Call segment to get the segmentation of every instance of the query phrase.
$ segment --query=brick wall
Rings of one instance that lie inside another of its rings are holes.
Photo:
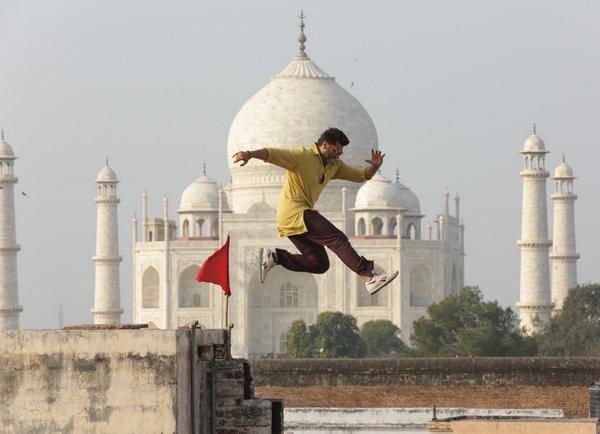
[[[286,407],[430,407],[434,405],[444,407],[494,408],[561,408],[570,416],[588,416],[588,385],[600,378],[600,358],[512,358],[434,359],[425,359],[256,360],[252,365],[254,381],[257,393],[267,393],[284,399]]]
[[[371,359],[312,359],[256,360],[252,362],[253,375],[256,386],[293,386],[326,385],[334,386],[347,385],[473,385],[498,386],[586,386],[600,378],[600,358],[554,358],[525,357],[521,358],[423,358]]]

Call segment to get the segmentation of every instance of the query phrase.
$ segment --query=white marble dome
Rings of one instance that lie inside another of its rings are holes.
[[[248,211],[248,213],[253,214],[253,213],[264,214],[272,214],[276,212],[276,210],[270,206],[264,201],[260,201],[262,202],[257,202],[251,205]]]
[[[562,161],[555,169],[554,174],[554,178],[574,178],[574,176],[572,168],[564,161]]]
[[[407,187],[401,183],[397,182],[396,185],[400,192],[400,201],[402,208],[407,209],[409,213],[417,214],[421,214],[420,202],[416,194],[411,190]]]
[[[4,158],[8,157],[9,158],[14,158],[14,153],[12,148],[6,141],[4,137],[4,133],[2,130],[2,134],[0,136],[0,158],[4,157]]]
[[[373,178],[365,183],[358,191],[355,202],[355,210],[396,208],[405,209],[412,213],[420,213],[420,204],[416,194],[399,182],[393,183],[381,174],[377,173]]]
[[[543,140],[534,132],[533,134],[528,137],[523,146],[523,151],[528,152],[545,152],[545,145]]]
[[[179,212],[180,211],[218,210],[218,194],[219,188],[216,182],[206,175],[203,175],[190,184],[182,193]]]
[[[118,182],[115,172],[107,165],[101,169],[98,174],[96,180],[98,182]]]
[[[271,173],[268,165],[253,159],[243,169],[233,164],[231,155],[240,150],[251,150],[267,147],[278,147],[311,146],[326,128],[336,127],[344,131],[351,142],[344,149],[343,161],[352,166],[364,166],[364,160],[369,158],[371,149],[378,149],[378,138],[372,119],[360,103],[331,77],[301,52],[287,67],[245,103],[235,117],[229,131],[227,151],[233,184],[261,183],[277,183],[282,181],[279,177],[259,175],[257,172]],[[253,178],[236,178],[237,172],[241,175],[243,171],[257,173]]]

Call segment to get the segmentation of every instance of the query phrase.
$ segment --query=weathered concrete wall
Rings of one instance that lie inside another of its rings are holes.
[[[255,360],[252,364],[255,387],[269,386],[300,387],[321,385],[334,386],[373,386],[377,385],[422,386],[541,386],[586,386],[600,379],[600,358],[524,358],[425,358],[371,359],[321,359]]]
[[[350,408],[346,409],[338,408],[287,408],[285,412],[286,430],[295,434],[350,434],[359,432],[366,434],[401,432],[405,434],[428,433],[427,424],[432,420],[433,408]],[[560,420],[565,415],[559,410],[547,410],[489,409],[444,408],[438,408],[437,417],[441,419],[445,418],[468,417],[490,418],[513,417],[530,418],[534,417],[542,419]],[[479,433],[479,431],[471,431],[471,433]]]
[[[96,433],[174,433],[176,429],[177,388],[176,339],[175,330],[144,330],[90,331],[12,331],[0,333],[0,424],[3,434],[75,433],[79,434]]]
[[[592,434],[597,434],[598,430],[598,423],[597,419],[565,419],[561,420],[475,420],[453,421],[448,423],[452,433],[459,434],[470,434],[474,433],[483,434]],[[430,432],[443,432],[440,430],[430,429]],[[436,426],[432,424],[432,429]]]

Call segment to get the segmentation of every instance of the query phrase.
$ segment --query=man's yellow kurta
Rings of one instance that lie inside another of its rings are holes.
[[[281,167],[287,170],[287,174],[281,194],[277,214],[278,233],[280,237],[285,237],[308,232],[303,217],[304,210],[312,210],[322,191],[331,179],[339,179],[362,183],[366,180],[365,173],[366,168],[357,169],[349,166],[339,159],[330,160],[325,166],[315,143],[312,147],[298,147],[286,149],[278,148],[266,148],[268,152],[267,162]]]

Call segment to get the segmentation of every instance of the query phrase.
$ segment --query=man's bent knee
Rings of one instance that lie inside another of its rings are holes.
[[[322,274],[326,272],[329,268],[330,266],[329,260],[326,256],[325,259],[320,259],[317,263],[317,261],[313,262],[310,267],[310,272],[314,274]]]
[[[329,263],[325,263],[327,264],[320,264],[316,266],[313,272],[315,274],[322,274],[326,272],[329,268]]]

